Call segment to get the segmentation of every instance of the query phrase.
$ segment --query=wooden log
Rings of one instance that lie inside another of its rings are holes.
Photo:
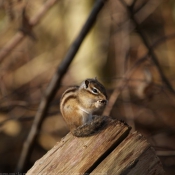
[[[106,124],[101,131],[89,137],[78,138],[74,136],[70,133],[59,142],[39,160],[35,162],[34,166],[27,172],[27,175],[40,174],[50,174],[80,175],[86,174],[86,173],[94,175],[100,173],[99,175],[113,174],[117,175],[118,174],[122,175],[127,174],[139,175],[143,173],[151,175],[150,173],[155,174],[154,172],[159,173],[159,175],[164,174],[164,172],[160,164],[159,160],[150,146],[143,137],[139,133],[135,133],[128,135],[130,131],[130,127],[123,123],[115,120],[107,120]]]
[[[140,133],[134,132],[129,135],[125,140],[112,151],[105,160],[103,160],[91,174],[91,175],[95,175],[97,172],[112,175],[161,175],[165,174],[165,173],[162,168],[160,162],[153,149],[144,138]]]

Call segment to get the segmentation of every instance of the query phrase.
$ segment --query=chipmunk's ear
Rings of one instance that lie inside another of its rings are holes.
[[[89,81],[89,80],[85,80],[85,85],[87,89],[90,82]]]

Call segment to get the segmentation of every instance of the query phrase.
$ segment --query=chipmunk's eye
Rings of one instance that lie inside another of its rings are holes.
[[[95,95],[96,94],[98,93],[98,90],[95,88],[93,88],[92,91]]]

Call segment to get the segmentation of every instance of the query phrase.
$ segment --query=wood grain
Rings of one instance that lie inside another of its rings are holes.
[[[92,175],[96,175],[94,174],[100,173],[112,175],[164,175],[165,173],[161,166],[161,164],[158,158],[155,153],[155,152],[147,142],[145,138],[140,134],[136,132],[134,132],[129,135],[125,140],[112,151],[104,161],[100,163],[97,167],[91,174]]]
[[[92,136],[88,137],[78,138],[69,133],[68,135],[59,142],[49,151],[40,159],[36,162],[32,168],[27,172],[27,175],[40,174],[45,174],[49,175],[54,174],[81,174],[90,173],[96,166],[102,162],[105,157],[126,138],[130,131],[130,127],[121,122],[112,120],[106,120],[108,121],[105,127],[98,133]]]

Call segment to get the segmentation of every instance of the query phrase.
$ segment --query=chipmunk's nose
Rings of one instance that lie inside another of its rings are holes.
[[[101,103],[105,105],[107,104],[107,100],[100,100]]]

